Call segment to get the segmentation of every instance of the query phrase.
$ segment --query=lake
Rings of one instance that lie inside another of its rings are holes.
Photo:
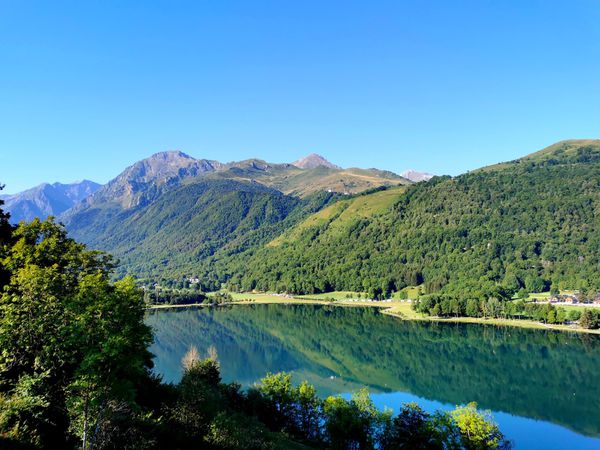
[[[344,396],[364,386],[368,387],[377,406],[397,409],[404,402],[415,401],[428,410],[452,408],[475,400],[481,409],[490,409],[505,435],[514,441],[517,449],[600,449],[600,337],[591,335],[467,324],[404,321],[382,314],[375,308],[298,305],[241,305],[227,307],[150,310],[145,321],[154,328],[155,341],[151,348],[155,358],[155,369],[166,381],[177,382],[181,376],[181,358],[192,344],[202,353],[212,346],[217,349],[224,382],[236,381],[245,386],[252,385],[269,372],[287,371],[293,373],[296,382],[306,380],[316,386],[321,396],[339,394]]]

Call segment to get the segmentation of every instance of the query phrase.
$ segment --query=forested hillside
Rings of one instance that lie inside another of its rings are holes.
[[[365,205],[381,203],[381,191],[357,198],[347,204],[336,204],[301,223],[266,246],[252,253],[221,261],[221,276],[227,277],[231,288],[245,290],[255,289],[307,293],[334,290],[368,290],[374,295],[386,295],[405,286],[423,284],[425,291],[505,297],[523,288],[531,292],[550,289],[587,289],[600,287],[597,275],[600,269],[600,141],[566,141],[524,158],[453,178],[441,177],[400,190],[390,190],[386,203],[371,214],[343,214],[344,210],[359,202]]]
[[[255,159],[224,164],[217,161],[198,159],[177,151],[159,153],[133,164],[79,205],[60,216],[72,236],[94,248],[110,252],[120,259],[119,272],[132,274],[149,282],[191,279],[200,280],[194,286],[202,290],[219,288],[226,272],[214,270],[211,256],[217,253],[220,259],[262,246],[305,218],[343,196],[377,187],[403,185],[411,182],[391,172],[374,169],[342,169],[317,155],[311,155],[305,162],[274,164]]]
[[[197,270],[199,263],[217,251],[236,253],[255,245],[267,242],[284,229],[322,207],[337,197],[333,193],[316,194],[304,199],[286,195],[257,183],[246,183],[224,180],[212,180],[188,184],[169,190],[151,203],[123,210],[117,205],[105,205],[80,212],[76,221],[69,222],[69,230],[71,235],[86,242],[94,248],[108,249],[121,259],[123,272],[131,272],[141,277],[162,278],[179,277],[181,273],[189,273],[201,279],[200,287],[214,288],[215,276],[208,270],[201,272]]]

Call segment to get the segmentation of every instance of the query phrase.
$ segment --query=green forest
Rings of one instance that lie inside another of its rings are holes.
[[[215,253],[234,256],[240,252],[264,244],[289,227],[338,198],[337,194],[324,192],[312,194],[302,199],[284,194],[261,184],[219,179],[192,183],[168,190],[152,202],[143,203],[130,209],[123,210],[119,205],[108,203],[96,208],[91,208],[77,213],[75,218],[66,218],[70,236],[87,243],[90,247],[112,252],[121,260],[117,271],[121,276],[128,273],[151,282],[162,279],[169,280],[179,279],[185,273],[193,274],[200,279],[200,286],[204,291],[211,290],[220,283],[217,274],[208,267],[199,267],[199,262],[204,261]]]
[[[407,403],[395,417],[388,411],[377,411],[365,390],[359,391],[349,400],[339,397],[317,398],[315,388],[305,382],[296,387],[286,373],[267,375],[257,388],[243,392],[237,383],[222,384],[218,361],[213,354],[203,359],[193,347],[183,360],[184,374],[179,384],[167,384],[151,373],[152,362],[148,347],[152,340],[151,330],[145,323],[143,293],[129,276],[113,283],[111,276],[114,266],[109,255],[90,250],[68,237],[64,228],[51,221],[34,221],[12,228],[8,223],[8,216],[0,210],[0,447],[10,449],[227,449],[304,448],[361,449],[432,448],[480,449],[512,447],[488,415],[470,404],[449,412],[427,413],[417,405]]]
[[[209,263],[231,290],[257,290],[299,293],[313,293],[344,290],[369,292],[372,297],[383,298],[407,286],[423,285],[424,294],[439,293],[453,298],[506,299],[516,293],[571,289],[594,293],[600,289],[598,275],[600,268],[600,143],[585,145],[566,142],[530,157],[456,177],[437,177],[430,181],[399,189],[394,203],[375,210],[369,215],[345,215],[334,210],[336,203],[318,214],[323,220],[306,220],[268,245],[248,251],[233,258],[217,254]],[[376,201],[379,193],[370,193],[363,196]]]

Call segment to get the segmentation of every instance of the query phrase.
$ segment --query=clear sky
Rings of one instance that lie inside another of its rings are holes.
[[[600,138],[600,0],[436,1],[326,1],[124,1],[59,1],[0,0],[0,182],[7,185],[4,193],[12,193],[49,180],[67,182],[83,178],[106,182],[132,163],[160,150],[179,149],[193,156],[228,161],[257,157],[273,162],[292,161],[313,151],[340,165],[383,168],[400,172],[409,167],[441,174],[456,174],[490,163],[512,159],[565,138]]]

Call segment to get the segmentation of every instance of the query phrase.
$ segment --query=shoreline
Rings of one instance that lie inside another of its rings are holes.
[[[425,321],[441,323],[457,323],[486,325],[503,326],[527,329],[536,330],[556,331],[596,335],[600,335],[600,329],[587,329],[579,327],[574,327],[570,325],[556,324],[545,324],[533,321],[521,319],[507,319],[485,318],[461,317],[444,318],[438,317],[407,317],[400,313],[393,311],[393,307],[380,312],[384,314],[395,317],[401,320],[416,321]]]
[[[600,329],[586,329],[569,325],[553,324],[545,324],[529,320],[519,319],[506,319],[459,317],[446,318],[425,316],[413,311],[410,302],[395,301],[387,302],[350,301],[338,300],[334,301],[326,300],[299,298],[277,297],[265,294],[261,297],[247,300],[237,300],[220,304],[205,304],[201,303],[180,305],[149,305],[146,310],[173,309],[195,307],[211,307],[265,304],[294,305],[327,305],[341,307],[368,307],[381,309],[381,313],[401,320],[446,323],[459,323],[516,327],[537,330],[549,330],[565,332],[600,335]]]

